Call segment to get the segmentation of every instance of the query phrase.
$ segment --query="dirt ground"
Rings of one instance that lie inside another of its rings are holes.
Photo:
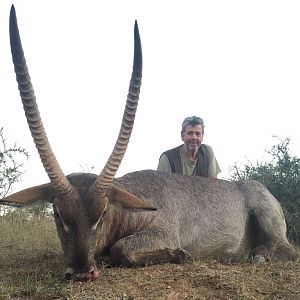
[[[47,300],[62,299],[66,300],[93,299],[121,299],[125,300],[142,299],[258,299],[300,299],[300,262],[272,263],[266,263],[257,267],[250,263],[236,264],[222,264],[216,261],[209,260],[205,261],[195,261],[181,265],[175,264],[166,264],[132,268],[118,267],[109,268],[99,265],[101,276],[97,281],[84,283],[67,281],[63,279],[63,261],[60,253],[46,254],[37,253],[30,255],[25,253],[6,260],[1,260],[0,265],[1,270],[0,281],[0,299],[34,299],[38,300],[43,299]]]
[[[96,296],[101,288],[101,299],[300,299],[300,263],[271,263],[256,267],[251,264],[221,264],[215,261],[206,261],[204,262],[197,261],[182,265],[169,264],[139,268],[114,268],[102,270],[102,276],[99,282],[83,284],[84,289],[89,286],[87,299],[97,299]],[[80,287],[73,285],[73,299],[78,299],[75,292]],[[92,293],[95,289],[95,297],[93,298]]]

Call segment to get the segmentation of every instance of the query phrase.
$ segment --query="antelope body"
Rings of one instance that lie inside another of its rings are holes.
[[[213,257],[225,260],[244,260],[250,257],[259,258],[271,256],[276,259],[297,259],[297,253],[286,237],[286,226],[283,212],[278,202],[262,184],[254,181],[232,182],[201,177],[191,177],[148,170],[131,173],[115,180],[114,177],[124,155],[131,133],[138,101],[141,82],[142,64],[141,46],[137,24],[135,24],[135,45],[133,70],[121,128],[116,144],[108,161],[100,175],[85,173],[76,173],[65,176],[59,166],[49,144],[39,113],[25,60],[18,29],[14,7],[12,6],[10,20],[11,49],[21,97],[29,127],[50,182],[23,190],[0,200],[0,205],[25,206],[40,202],[49,202],[53,204],[55,222],[65,258],[65,278],[75,278],[79,280],[93,280],[99,277],[94,258],[108,256],[111,264],[134,265],[144,265],[150,263],[170,262],[181,263],[192,257]]]

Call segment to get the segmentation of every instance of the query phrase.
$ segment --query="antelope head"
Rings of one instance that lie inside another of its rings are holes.
[[[20,206],[25,206],[41,202],[51,202],[53,206],[55,221],[65,258],[65,277],[84,281],[97,279],[99,275],[94,259],[95,253],[101,239],[101,229],[105,220],[104,214],[112,204],[127,208],[149,210],[156,210],[140,199],[123,189],[113,184],[113,179],[120,165],[128,144],[132,130],[139,97],[142,73],[142,51],[137,21],[134,27],[134,58],[132,75],[120,130],[116,143],[110,156],[99,176],[87,173],[79,173],[66,176],[61,169],[51,148],[41,119],[23,51],[14,7],[12,5],[10,15],[10,37],[11,51],[19,90],[29,128],[41,160],[50,182],[45,184],[29,188],[3,198],[0,203],[5,205]]]

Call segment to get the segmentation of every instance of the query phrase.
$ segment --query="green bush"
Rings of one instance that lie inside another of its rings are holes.
[[[290,138],[283,139],[279,139],[279,143],[271,147],[271,149],[267,152],[270,156],[270,160],[268,161],[252,163],[248,162],[244,165],[235,164],[230,171],[232,180],[253,179],[263,183],[278,200],[281,204],[285,213],[288,230],[288,236],[290,240],[297,244],[300,244],[300,158],[293,156],[289,153],[290,149],[289,150]]]
[[[0,198],[4,197],[11,191],[13,184],[19,181],[21,176],[23,172],[22,168],[24,164],[20,162],[26,158],[28,158],[28,154],[26,150],[15,145],[11,147],[7,146],[6,140],[3,132],[3,128],[0,128]],[[0,206],[0,213],[3,213],[4,209],[4,206]]]

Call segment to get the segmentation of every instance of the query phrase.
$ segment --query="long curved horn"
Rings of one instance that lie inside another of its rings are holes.
[[[136,111],[138,104],[141,83],[142,73],[142,53],[140,37],[137,23],[135,20],[134,33],[134,58],[133,69],[126,104],[124,111],[122,122],[119,134],[113,150],[105,166],[95,182],[94,183],[91,188],[93,192],[94,192],[104,198],[106,192],[114,177],[121,163],[123,157],[127,148],[133,127],[135,116]]]
[[[64,195],[68,194],[73,190],[71,185],[62,171],[53,153],[45,132],[38,108],[34,92],[23,51],[17,23],[16,15],[14,6],[12,5],[10,13],[10,21],[9,25],[11,50],[18,86],[22,100],[25,113],[29,127],[41,160],[50,180],[53,184],[54,189],[58,195]]]

